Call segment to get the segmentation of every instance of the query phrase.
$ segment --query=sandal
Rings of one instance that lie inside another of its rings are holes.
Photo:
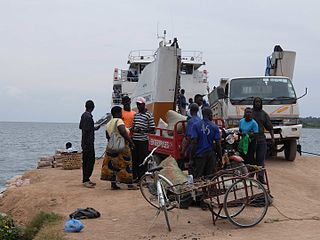
[[[121,188],[120,187],[115,184],[117,183],[111,183],[111,190],[120,190]]]

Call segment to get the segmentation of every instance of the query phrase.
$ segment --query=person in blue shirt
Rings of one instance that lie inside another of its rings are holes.
[[[192,149],[191,150],[191,156],[193,163],[193,172],[194,178],[198,178],[204,176],[212,174],[217,170],[217,158],[222,159],[221,147],[220,140],[220,132],[218,126],[212,122],[212,111],[209,107],[202,108],[202,114],[203,118],[201,121],[197,121],[192,127],[191,134]]]
[[[259,133],[259,128],[258,124],[252,117],[252,109],[248,106],[244,111],[244,117],[240,120],[239,125],[239,130],[240,134],[238,135],[244,136],[246,133],[249,137],[249,143],[248,150],[247,154],[243,155],[246,164],[254,164],[254,155],[256,147],[254,136]]]
[[[199,111],[199,107],[196,103],[192,103],[190,106],[190,110],[191,118],[188,120],[186,130],[185,138],[184,143],[182,147],[182,151],[181,152],[183,157],[190,161],[189,162],[188,168],[189,174],[192,174],[193,173],[192,166],[192,159],[190,158],[191,148],[191,140],[192,128],[194,124],[201,120],[197,115],[198,109]]]

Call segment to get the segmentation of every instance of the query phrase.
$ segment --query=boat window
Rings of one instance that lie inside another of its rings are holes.
[[[147,65],[143,64],[140,64],[140,69],[139,73],[141,74],[141,73],[145,67]]]
[[[182,64],[181,68],[181,72],[185,74],[193,74],[193,65],[187,64]]]
[[[130,68],[127,73],[127,81],[133,82],[137,82],[138,80],[138,73],[137,69],[133,68]]]
[[[115,85],[113,87],[113,92],[112,97],[114,105],[115,104],[121,104],[121,100],[122,86],[119,84]]]

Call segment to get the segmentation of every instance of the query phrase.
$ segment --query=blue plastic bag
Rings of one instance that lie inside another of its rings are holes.
[[[66,220],[64,226],[64,231],[67,232],[79,232],[84,228],[84,224],[79,220],[73,219],[69,219],[71,220]]]

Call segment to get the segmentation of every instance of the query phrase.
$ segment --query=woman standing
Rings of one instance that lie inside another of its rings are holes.
[[[131,152],[130,148],[134,147],[133,146],[133,142],[129,136],[129,131],[126,127],[122,119],[122,107],[116,106],[111,109],[111,113],[113,117],[106,126],[106,137],[109,141],[111,135],[113,131],[118,131],[120,135],[124,138],[126,143],[124,150],[118,153],[112,153],[107,150],[104,159],[101,172],[101,180],[111,181],[111,189],[114,190],[120,189],[116,182],[128,184],[128,189],[136,189],[136,186],[132,185],[133,180],[132,169],[132,163]]]

